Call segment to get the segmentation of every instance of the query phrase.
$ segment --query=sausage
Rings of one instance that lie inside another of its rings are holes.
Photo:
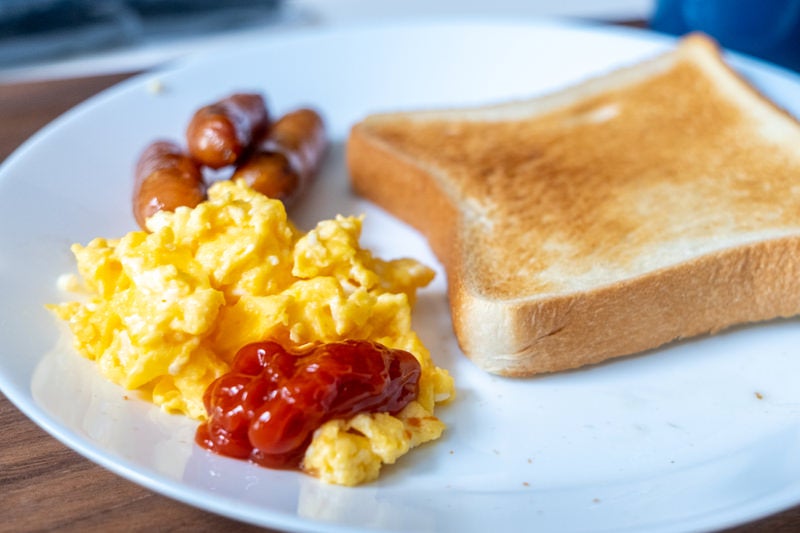
[[[267,130],[270,120],[264,99],[260,94],[238,93],[227,97],[197,110],[188,124],[186,135],[189,153],[200,164],[216,169],[236,163],[257,141]]]
[[[142,229],[146,229],[145,220],[160,210],[172,211],[179,206],[194,207],[205,199],[206,189],[201,169],[184,151],[178,144],[168,141],[155,141],[142,152],[136,167],[133,200],[133,211],[137,222]]]
[[[296,200],[317,172],[327,148],[327,140],[323,120],[314,109],[304,108],[289,113],[280,118],[271,128],[268,134],[259,144],[254,153],[239,164],[230,179],[242,179],[255,190],[270,197],[278,199],[289,205]]]

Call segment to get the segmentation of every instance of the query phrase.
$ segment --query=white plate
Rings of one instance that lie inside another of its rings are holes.
[[[640,31],[564,24],[551,21],[501,22],[466,21],[276,35],[250,45],[121,84],[71,111],[35,136],[7,161],[0,172],[0,385],[10,400],[55,437],[96,462],[140,484],[203,509],[261,525],[292,530],[358,531],[631,531],[692,530],[724,527],[772,513],[800,502],[800,356],[800,331],[796,319],[740,328],[716,336],[673,344],[660,350],[587,369],[526,380],[501,379],[480,372],[460,354],[450,330],[443,275],[421,295],[414,323],[439,364],[453,371],[459,390],[457,402],[438,411],[450,427],[441,441],[410,453],[375,483],[352,489],[324,485],[302,474],[269,470],[208,454],[192,445],[194,423],[136,400],[126,402],[124,391],[101,380],[92,364],[73,353],[66,330],[42,306],[66,298],[55,286],[58,275],[75,270],[68,246],[98,236],[117,236],[135,227],[129,205],[132,163],[145,143],[159,137],[179,138],[194,108],[238,89],[265,90],[276,113],[309,102],[324,110],[335,144],[322,177],[296,215],[302,226],[338,213],[367,213],[363,242],[383,257],[411,255],[440,268],[419,235],[348,192],[342,145],[351,124],[370,111],[499,101],[536,94],[649,55],[670,45],[671,40]],[[734,64],[795,115],[800,111],[800,81],[783,71],[737,58]],[[164,92],[152,92],[153,80],[163,83]]]

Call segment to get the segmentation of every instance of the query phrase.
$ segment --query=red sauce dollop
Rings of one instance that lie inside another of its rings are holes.
[[[196,442],[201,446],[222,455],[248,459],[271,468],[298,468],[315,429],[327,421],[336,418],[347,418],[363,412],[380,412],[397,413],[417,397],[421,367],[416,358],[406,351],[388,348],[378,343],[361,340],[348,340],[317,345],[304,352],[289,352],[277,343],[269,341],[249,344],[237,353],[230,372],[216,379],[205,392],[204,399],[208,420],[197,429]]]

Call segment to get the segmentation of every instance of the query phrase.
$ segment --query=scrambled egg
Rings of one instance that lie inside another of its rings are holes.
[[[411,327],[411,309],[417,289],[429,283],[434,271],[411,259],[381,260],[359,246],[361,218],[338,216],[303,234],[288,220],[282,203],[268,198],[237,182],[221,181],[209,187],[209,200],[192,209],[179,207],[175,212],[159,212],[147,221],[149,232],[134,231],[119,239],[96,238],[86,245],[72,246],[87,297],[83,300],[48,306],[71,327],[77,350],[97,363],[104,376],[129,389],[137,389],[162,408],[204,420],[203,392],[214,379],[227,371],[237,350],[248,343],[271,339],[290,347],[317,341],[368,339],[413,353],[422,366],[418,398],[396,416],[383,413],[364,413],[347,420],[331,420],[318,429],[306,454],[302,468],[328,482],[352,485],[377,478],[381,465],[392,463],[414,446],[438,438],[445,427],[433,414],[435,404],[453,397],[455,385],[447,372],[435,366],[427,350]]]

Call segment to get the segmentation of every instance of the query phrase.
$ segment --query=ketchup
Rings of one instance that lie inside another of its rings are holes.
[[[240,349],[235,358],[230,372],[216,379],[205,392],[203,399],[209,419],[198,428],[195,440],[201,446],[221,455],[251,460],[269,468],[298,468],[314,431],[326,421],[337,418],[347,418],[363,412],[387,412],[394,415],[417,397],[421,367],[416,358],[406,351],[388,348],[378,343],[362,340],[348,340],[339,342],[320,344],[301,352],[290,352],[277,343],[268,341],[249,344]]]

